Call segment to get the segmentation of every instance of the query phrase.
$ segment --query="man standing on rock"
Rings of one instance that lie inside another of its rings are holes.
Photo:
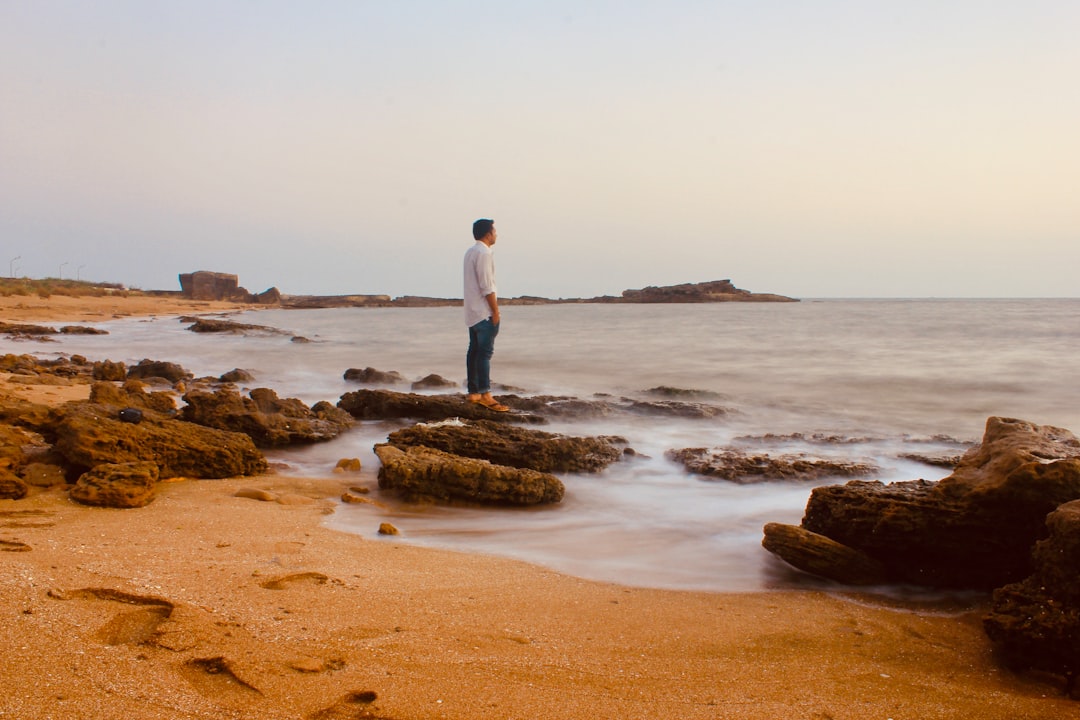
[[[494,351],[494,341],[499,331],[500,317],[495,280],[494,258],[491,248],[496,243],[497,234],[492,219],[478,219],[473,224],[474,245],[464,254],[464,306],[470,341],[467,353],[467,377],[468,401],[482,405],[496,412],[507,412],[510,408],[499,403],[491,394],[490,361]]]

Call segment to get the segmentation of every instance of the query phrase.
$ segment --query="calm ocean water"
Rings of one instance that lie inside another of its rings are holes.
[[[731,445],[762,449],[750,439],[766,434],[836,435],[850,442],[826,444],[794,439],[768,446],[770,452],[803,452],[877,463],[881,481],[944,477],[946,470],[899,457],[905,453],[960,453],[960,443],[978,441],[988,415],[1004,415],[1080,431],[1080,300],[811,300],[790,304],[648,305],[577,305],[506,307],[493,361],[493,380],[540,394],[639,396],[657,385],[711,392],[730,413],[707,421],[636,416],[560,422],[545,429],[567,434],[622,434],[643,457],[618,463],[599,475],[563,475],[568,494],[559,506],[533,510],[341,506],[328,521],[332,527],[374,538],[380,521],[394,522],[406,542],[512,556],[584,577],[646,586],[714,590],[755,590],[791,580],[759,545],[764,522],[798,522],[812,486],[787,483],[736,485],[690,475],[664,457],[667,449]],[[414,380],[431,373],[462,380],[467,336],[459,308],[405,309],[266,310],[235,315],[231,319],[280,328],[286,335],[195,335],[174,317],[104,322],[109,336],[63,336],[59,342],[39,345],[0,339],[0,352],[31,352],[45,357],[75,353],[133,363],[143,358],[178,361],[197,375],[218,375],[237,366],[253,371],[257,385],[309,402],[335,400],[356,386],[341,379],[350,366],[395,370]],[[361,457],[371,486],[378,463],[370,448],[396,426],[367,422],[331,443],[270,453],[297,475],[328,476],[339,457]],[[291,343],[290,334],[306,337],[311,343]]]

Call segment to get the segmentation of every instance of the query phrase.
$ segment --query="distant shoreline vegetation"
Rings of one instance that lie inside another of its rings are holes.
[[[116,296],[143,295],[142,291],[129,289],[121,284],[50,278],[39,279],[21,278],[0,278],[0,296],[35,296],[46,299],[53,295],[77,297],[116,295]]]

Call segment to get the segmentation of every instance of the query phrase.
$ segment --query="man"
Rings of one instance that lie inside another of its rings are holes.
[[[506,412],[510,409],[496,400],[491,393],[490,370],[490,360],[493,354],[495,338],[499,332],[500,318],[495,280],[494,260],[491,248],[496,243],[497,235],[492,219],[479,219],[473,223],[474,244],[464,255],[464,301],[465,317],[470,339],[467,355],[467,377],[468,401],[482,405],[496,412]]]

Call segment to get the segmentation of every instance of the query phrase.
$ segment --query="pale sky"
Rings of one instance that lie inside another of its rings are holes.
[[[77,277],[151,289],[178,289],[177,274],[201,269],[233,273],[254,293],[274,285],[287,294],[382,293],[461,297],[461,263],[476,217],[495,218],[497,273],[501,296],[587,297],[641,287],[730,278],[740,288],[803,297],[1080,297],[1080,1],[937,0],[487,1],[0,0],[0,273],[32,277]]]

